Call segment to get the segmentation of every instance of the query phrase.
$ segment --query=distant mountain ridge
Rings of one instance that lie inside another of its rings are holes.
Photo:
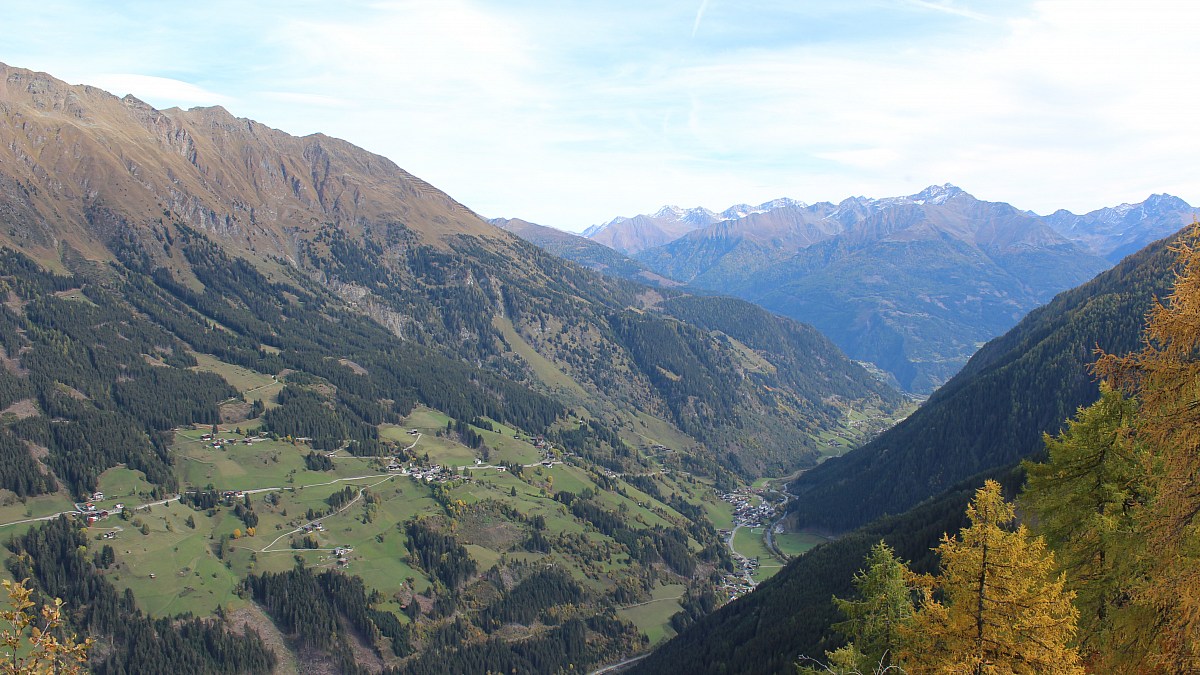
[[[567,259],[608,275],[654,286],[677,287],[683,284],[651,271],[643,264],[609,247],[578,235],[515,218],[494,218],[487,221],[496,226],[510,232],[555,255]]]
[[[617,218],[587,228],[578,235],[596,241],[629,255],[667,243],[713,226],[719,226],[720,230],[754,238],[767,235],[772,218],[764,216],[778,210],[788,212],[779,216],[781,221],[801,219],[810,224],[826,219],[834,222],[822,228],[831,236],[841,231],[835,223],[844,227],[862,217],[865,213],[907,204],[940,205],[965,191],[952,184],[947,184],[931,185],[916,194],[875,199],[861,196],[849,197],[835,204],[827,201],[810,204],[789,198],[779,198],[757,205],[737,204],[719,212],[702,207],[686,208],[666,204],[654,213]],[[1196,209],[1180,198],[1167,194],[1152,194],[1143,202],[1106,207],[1082,214],[1060,209],[1043,216],[1031,211],[1022,212],[1043,221],[1063,237],[1115,262],[1155,240],[1168,236],[1190,222]],[[637,237],[632,231],[649,223],[656,225],[654,243],[649,240],[630,245]],[[713,236],[713,231],[694,236]]]
[[[617,217],[605,223],[592,226],[584,230],[581,236],[601,243],[613,249],[629,255],[670,242],[689,233],[721,222],[732,221],[779,208],[796,206],[803,207],[804,203],[785,198],[770,201],[756,206],[741,204],[734,205],[719,213],[700,207],[685,209],[670,205],[664,206],[652,214],[641,214],[631,217]]]
[[[1099,209],[1079,216],[1065,210],[1058,210],[1042,219],[1065,237],[1083,245],[1092,252],[1103,256],[1113,263],[1157,240],[1169,236],[1192,221],[1197,211],[1180,198],[1165,194],[1153,194],[1142,202]]]
[[[1156,194],[1142,203],[1103,209],[1079,216],[1063,210],[1044,217],[1004,203],[982,201],[949,183],[931,186],[913,195],[877,199],[852,196],[836,204],[775,200],[750,209],[731,207],[726,214],[746,213],[700,227],[694,226],[672,236],[661,228],[635,246],[629,244],[647,217],[615,220],[591,231],[595,242],[621,241],[634,258],[659,275],[702,289],[748,299],[772,311],[816,326],[854,359],[875,363],[909,391],[928,393],[952,376],[981,344],[1007,330],[1028,311],[1048,301],[1056,293],[1086,281],[1127,254],[1172,233],[1191,220],[1193,209],[1179,198]],[[695,213],[675,208],[655,215]],[[674,240],[651,246],[669,235]]]

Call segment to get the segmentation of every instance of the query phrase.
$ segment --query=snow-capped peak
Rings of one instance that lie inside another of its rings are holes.
[[[804,208],[809,205],[804,202],[787,198],[779,198],[761,204],[756,207],[756,212],[765,212],[783,208],[791,207]]]
[[[952,198],[961,194],[966,194],[963,190],[949,183],[941,185],[931,185],[919,193],[910,196],[908,199],[917,204],[939,205]]]
[[[734,220],[742,218],[754,212],[754,207],[748,204],[743,203],[731,206],[720,213],[719,216],[724,220]]]

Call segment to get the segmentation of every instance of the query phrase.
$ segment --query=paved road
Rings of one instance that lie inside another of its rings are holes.
[[[337,479],[329,482],[310,485],[303,487],[312,487],[316,485],[327,485],[345,481],[368,478],[383,477],[380,481],[361,487],[356,496],[341,508],[333,513],[322,516],[281,535],[258,551],[260,553],[291,552],[295,553],[297,549],[290,548],[270,550],[273,546],[285,537],[301,532],[305,526],[310,526],[321,520],[344,512],[361,499],[366,490],[397,476],[398,475],[397,474],[380,474],[350,478]],[[258,491],[263,491],[271,489],[283,489],[281,488],[265,488]],[[306,550],[334,550],[332,549],[302,549]]]
[[[786,517],[786,505],[796,497],[786,490],[786,482],[785,487],[780,491],[784,496],[784,500],[779,509],[781,515],[769,522],[765,533],[764,540],[767,547],[780,561],[785,563],[789,561],[790,557],[782,552],[777,546],[774,540],[775,529],[776,525]]]
[[[300,486],[269,487],[245,490],[243,492],[250,494],[335,484],[341,482],[360,480],[381,477],[386,479],[397,475],[393,473],[386,474],[375,474],[335,479],[330,481]],[[63,515],[81,514],[80,509],[71,509],[40,517],[23,519],[0,523],[0,528],[21,524],[54,520]],[[181,495],[177,494],[164,499],[140,504],[133,506],[125,507],[129,510],[136,511],[180,500]]]
[[[604,666],[596,670],[591,671],[588,675],[602,675],[608,673],[615,673],[643,659],[647,658],[650,654],[645,654],[628,658],[612,664]]]

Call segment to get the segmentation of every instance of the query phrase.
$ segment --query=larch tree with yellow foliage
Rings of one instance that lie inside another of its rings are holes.
[[[967,511],[970,523],[954,539],[945,534],[937,550],[940,556],[940,574],[928,579],[919,608],[905,628],[903,661],[909,674],[931,673],[989,675],[1083,675],[1077,652],[1071,645],[1076,629],[1077,611],[1072,604],[1073,594],[1064,590],[1064,577],[1054,571],[1054,559],[1041,537],[1032,537],[1023,525],[1013,529],[1014,507],[1003,499],[999,483],[989,480],[977,492]]]
[[[1173,247],[1178,256],[1177,276],[1172,292],[1165,302],[1156,303],[1150,311],[1142,349],[1128,356],[1103,355],[1096,370],[1126,392],[1138,396],[1139,408],[1135,429],[1137,439],[1147,447],[1151,499],[1137,519],[1145,540],[1145,572],[1136,597],[1155,611],[1157,641],[1153,656],[1156,665],[1169,672],[1194,673],[1200,670],[1200,249],[1200,224],[1194,223]]]

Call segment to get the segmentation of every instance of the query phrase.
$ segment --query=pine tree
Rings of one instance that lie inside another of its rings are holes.
[[[1168,672],[1195,672],[1200,666],[1200,248],[1200,224],[1194,223],[1174,247],[1180,261],[1173,290],[1165,302],[1155,304],[1150,311],[1142,350],[1127,356],[1102,355],[1096,370],[1127,392],[1137,395],[1140,404],[1136,428],[1137,439],[1146,445],[1150,466],[1151,501],[1138,517],[1140,529],[1146,537],[1146,576],[1137,597],[1156,611],[1155,662]]]
[[[1065,578],[1053,576],[1054,559],[1041,537],[1031,537],[1023,525],[1011,531],[1015,508],[1003,499],[999,483],[988,479],[966,510],[970,523],[955,539],[945,535],[937,550],[941,559],[941,571],[923,590],[921,606],[901,634],[905,645],[902,656],[910,672],[1032,675],[1082,675],[1078,654],[1069,644],[1076,630],[1077,610],[1070,604],[1074,594],[1064,590]]]
[[[1143,455],[1131,437],[1137,403],[1103,384],[1101,399],[1080,411],[1058,437],[1044,436],[1048,457],[1044,463],[1024,462],[1028,480],[1020,505],[1033,516],[1034,527],[1054,552],[1058,570],[1066,574],[1066,589],[1076,594],[1075,606],[1080,610],[1078,643],[1085,660],[1097,672],[1128,672],[1145,660],[1154,627],[1146,608],[1129,601],[1143,542],[1135,530],[1134,514],[1147,498],[1147,473]]]
[[[833,627],[848,637],[864,658],[858,665],[862,668],[886,667],[893,664],[899,649],[899,628],[912,615],[914,590],[909,582],[910,574],[905,564],[895,556],[894,551],[881,540],[872,548],[865,561],[865,568],[856,573],[853,581],[860,600],[834,599],[834,603],[847,619]]]
[[[900,648],[900,631],[903,624],[912,616],[914,589],[909,581],[912,576],[905,565],[885,542],[879,541],[871,550],[865,560],[865,566],[856,573],[853,580],[859,600],[832,599],[834,603],[847,619],[833,626],[850,640],[848,644],[834,651],[827,651],[825,664],[810,657],[802,657],[797,666],[797,674],[802,675],[821,673],[839,675],[852,675],[866,673],[903,672],[896,657]]]

